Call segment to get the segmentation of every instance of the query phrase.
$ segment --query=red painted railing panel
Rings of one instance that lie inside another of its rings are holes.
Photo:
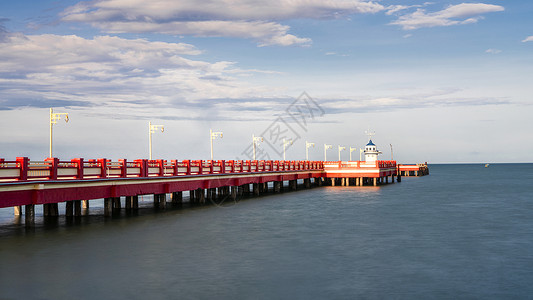
[[[324,164],[320,161],[301,161],[227,160],[207,161],[199,160],[186,160],[182,161],[174,160],[169,161],[163,160],[151,160],[141,159],[130,161],[123,159],[114,162],[104,158],[83,160],[83,158],[76,158],[69,161],[61,161],[57,158],[48,158],[43,162],[31,161],[26,157],[17,157],[16,161],[8,161],[0,158],[0,181],[5,182],[20,181],[43,180],[79,180],[100,178],[105,179],[140,177],[158,177],[232,173],[277,172],[303,170],[323,170]],[[379,161],[380,166],[395,166],[395,162]]]

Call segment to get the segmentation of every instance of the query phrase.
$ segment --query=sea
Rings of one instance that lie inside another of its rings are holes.
[[[13,216],[13,208],[0,210],[0,299],[533,299],[533,164],[431,164],[428,177],[403,177],[401,182],[377,187],[321,187],[226,201],[217,205],[172,207],[162,210],[154,208],[150,196],[141,197],[141,209],[136,213],[122,213],[109,218],[103,218],[102,201],[93,200],[87,214],[75,220],[62,216],[52,221],[42,219],[38,211],[35,227],[28,228]]]

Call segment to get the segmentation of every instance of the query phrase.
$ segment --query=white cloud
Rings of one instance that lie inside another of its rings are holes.
[[[421,5],[391,5],[387,7],[386,8],[386,15],[392,15],[398,12],[406,10],[412,8],[418,8],[423,7],[434,3],[427,2]]]
[[[521,41],[524,42],[529,42],[533,41],[533,36],[530,36],[528,37]]]
[[[273,45],[309,45],[311,39],[298,37],[288,33],[289,26],[281,25],[277,21],[301,18],[324,19],[330,19],[342,17],[358,13],[374,13],[385,9],[382,5],[367,1],[351,0],[335,1],[331,0],[325,1],[316,0],[298,1],[283,0],[271,1],[262,0],[220,1],[203,1],[200,6],[197,1],[191,0],[178,1],[166,0],[143,1],[139,0],[103,0],[90,2],[82,2],[65,10],[61,20],[71,22],[86,22],[107,32],[116,33],[143,33],[152,32],[179,35],[239,37],[257,40],[260,46]]]
[[[499,49],[495,49],[491,48],[492,49],[488,49],[484,52],[491,54],[498,54],[502,52],[503,51]]]
[[[0,100],[0,109],[11,109],[23,106],[47,107],[53,104],[60,106],[127,107],[140,114],[145,107],[171,107],[183,109],[195,105],[197,99],[236,98],[249,97],[264,93],[267,89],[249,84],[239,80],[233,75],[261,73],[269,71],[251,70],[243,70],[233,67],[234,63],[225,61],[212,63],[183,57],[183,55],[197,55],[202,52],[190,44],[176,43],[152,42],[142,39],[129,40],[116,37],[100,36],[88,40],[74,35],[66,36],[50,35],[32,35],[26,36],[20,34],[9,36],[0,46]]]
[[[452,5],[445,9],[434,13],[426,13],[425,9],[417,9],[415,12],[401,16],[391,24],[400,26],[405,30],[412,30],[427,27],[448,26],[475,23],[482,18],[481,14],[492,12],[504,11],[504,7],[496,5],[477,3],[462,3],[457,5]]]

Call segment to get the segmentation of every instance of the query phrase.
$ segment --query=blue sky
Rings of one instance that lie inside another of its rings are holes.
[[[533,92],[533,1],[404,1],[400,0],[362,1],[287,1],[211,1],[133,0],[61,1],[0,1],[0,157],[10,160],[18,156],[28,156],[33,160],[43,159],[48,153],[48,108],[69,113],[70,122],[54,125],[54,154],[61,159],[102,157],[134,159],[148,157],[148,121],[165,125],[165,132],[154,134],[154,157],[166,159],[209,159],[209,128],[224,132],[224,139],[214,141],[216,159],[247,159],[252,134],[261,135],[281,124],[286,136],[296,140],[287,150],[287,159],[305,159],[305,140],[316,143],[309,151],[310,159],[323,160],[325,143],[335,145],[328,153],[328,159],[338,159],[338,145],[361,148],[369,140],[364,131],[375,131],[374,141],[383,152],[382,159],[390,159],[392,143],[396,160],[405,163],[426,161],[437,163],[466,162],[532,162],[533,145],[531,96]],[[263,158],[280,159],[279,135],[270,134],[261,145]],[[318,109],[303,122],[291,114],[290,106],[311,103]],[[342,151],[342,159],[348,159],[349,151]]]

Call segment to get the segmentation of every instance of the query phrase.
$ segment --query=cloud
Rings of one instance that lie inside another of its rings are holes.
[[[89,39],[73,35],[63,36],[49,34],[35,35],[9,34],[0,45],[0,100],[0,106],[2,110],[26,107],[65,106],[123,109],[128,109],[134,114],[142,115],[147,108],[172,108],[184,110],[188,103],[193,103],[199,99],[214,99],[222,97],[240,98],[253,96],[264,93],[267,89],[246,83],[235,77],[241,75],[250,76],[255,73],[270,72],[259,70],[243,70],[235,67],[233,62],[221,61],[212,63],[184,57],[199,55],[201,51],[189,44],[178,43],[153,42],[142,39],[125,39],[117,37],[99,36]]]
[[[521,41],[524,42],[529,42],[533,41],[533,36],[528,36],[528,37]]]
[[[391,5],[387,7],[386,8],[386,15],[392,15],[397,13],[398,12],[410,9],[411,8],[418,8],[427,6],[434,3],[426,2],[424,4],[420,5]]]
[[[417,93],[403,92],[397,95],[376,97],[337,97],[315,98],[325,110],[327,114],[363,113],[374,112],[384,112],[415,109],[420,108],[447,107],[487,106],[496,105],[507,105],[512,103],[508,99],[495,97],[470,97],[461,95],[463,91],[459,89],[438,89],[434,90],[422,91]]]
[[[306,18],[315,19],[333,19],[359,13],[375,13],[385,9],[382,5],[367,1],[351,0],[337,1],[329,0],[325,1],[315,0],[300,1],[278,0],[271,1],[263,0],[220,1],[203,1],[200,6],[197,1],[189,0],[178,1],[166,0],[143,1],[139,0],[100,0],[102,1],[82,2],[68,8],[62,14],[62,20],[66,22],[84,22],[109,33],[159,33],[177,35],[189,35],[205,37],[212,37],[216,36],[245,38],[256,40],[259,46],[279,45],[283,46],[296,45],[309,45],[312,40],[287,33],[291,27],[277,23],[283,20]]]
[[[490,48],[492,49],[488,49],[484,52],[491,54],[498,54],[502,52],[502,50],[496,49]]]
[[[389,23],[391,24],[400,26],[405,30],[412,30],[426,27],[449,26],[475,23],[482,18],[481,14],[493,12],[503,11],[504,7],[496,5],[477,3],[462,3],[457,5],[452,5],[441,11],[430,13],[426,13],[425,9],[418,9],[412,13],[400,16],[396,21]]]

